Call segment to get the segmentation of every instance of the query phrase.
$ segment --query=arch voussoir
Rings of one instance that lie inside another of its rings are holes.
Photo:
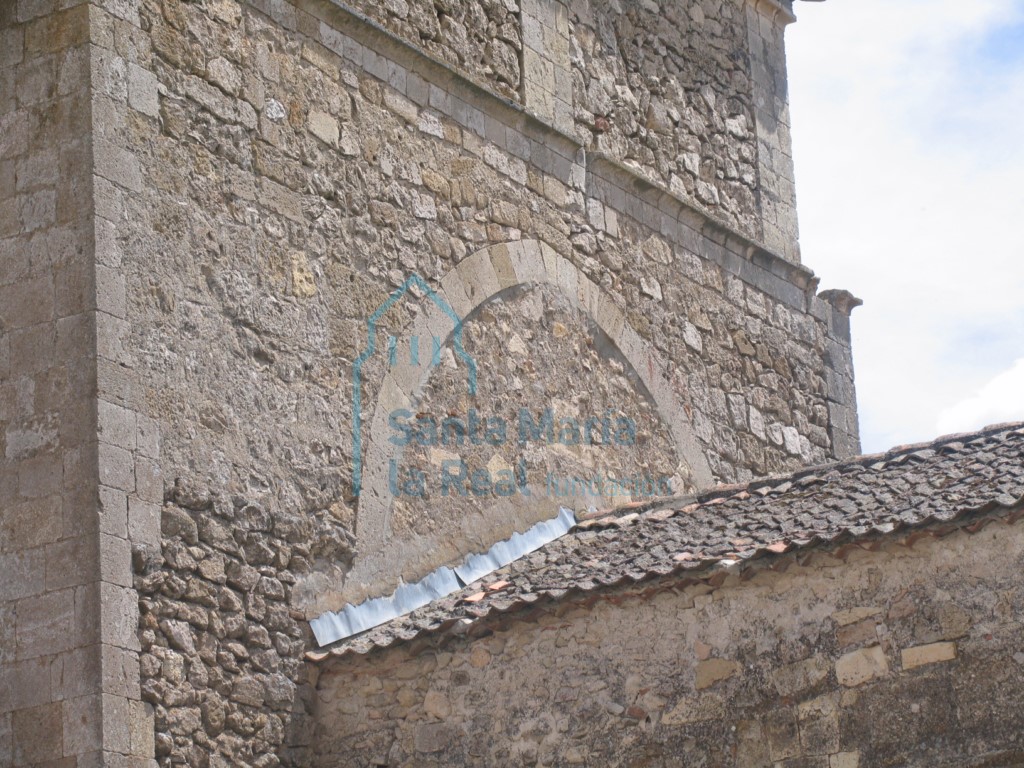
[[[700,487],[713,483],[711,470],[671,381],[669,366],[652,344],[639,335],[611,296],[567,259],[540,240],[522,240],[490,246],[470,254],[441,278],[438,294],[460,319],[468,316],[502,292],[519,285],[544,284],[554,287],[591,319],[628,363],[654,402],[658,414],[669,430],[678,458],[690,468],[692,482]],[[393,499],[387,483],[387,466],[367,467],[366,478],[373,485],[360,497],[357,516],[360,551],[348,580],[355,584],[372,583],[402,559],[403,544],[390,539],[390,518]],[[373,427],[366,451],[367,462],[387,464],[387,415],[392,407],[413,407],[429,378],[430,366],[420,366],[418,375],[405,369],[387,375],[374,414]],[[405,336],[418,335],[450,339],[453,329],[449,319],[446,326],[441,310],[427,312],[416,320]],[[421,546],[431,547],[425,540]]]

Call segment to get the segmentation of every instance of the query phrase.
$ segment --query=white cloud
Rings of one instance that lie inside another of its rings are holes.
[[[1024,143],[1019,140],[1024,119],[1024,1],[1014,0],[832,0],[826,3],[798,3],[799,21],[787,34],[798,202],[804,263],[821,275],[823,286],[847,288],[866,301],[853,317],[855,360],[864,449],[871,450],[932,438],[940,412],[968,397],[1024,353],[1024,240],[1019,234],[1024,208]]]
[[[1017,360],[1013,367],[997,376],[987,383],[975,394],[963,400],[940,414],[937,425],[940,434],[975,430],[988,425],[1005,422],[1024,420],[1024,357]]]

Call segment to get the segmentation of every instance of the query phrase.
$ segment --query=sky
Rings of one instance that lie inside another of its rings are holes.
[[[787,30],[787,45],[795,164],[803,262],[821,277],[821,288],[845,288],[865,302],[853,314],[853,344],[863,449],[866,453],[1007,421],[1024,420],[1024,0],[830,0],[795,3],[799,21]]]

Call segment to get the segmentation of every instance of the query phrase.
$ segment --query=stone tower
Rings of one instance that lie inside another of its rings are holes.
[[[790,0],[90,0],[1,0],[0,25],[0,764],[25,765],[301,765],[308,737],[310,618],[417,578],[554,514],[561,504],[606,506],[666,493],[680,494],[854,454],[859,451],[846,292],[821,292],[798,250],[783,35],[793,16]]]

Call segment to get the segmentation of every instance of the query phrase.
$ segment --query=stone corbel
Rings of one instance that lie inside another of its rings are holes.
[[[793,23],[797,20],[792,11],[788,8],[779,0],[747,0],[761,15],[768,17],[774,23],[780,20],[783,25],[787,25]]]
[[[819,296],[835,309],[844,315],[849,316],[855,308],[863,305],[863,301],[852,294],[848,291],[840,289],[834,289],[821,292]]]

